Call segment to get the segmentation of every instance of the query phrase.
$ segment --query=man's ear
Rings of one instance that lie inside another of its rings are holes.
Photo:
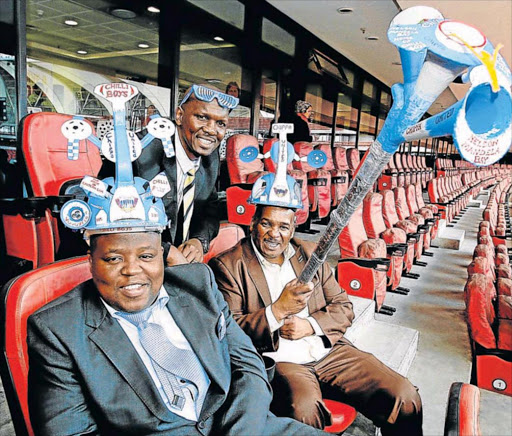
[[[89,249],[87,252],[88,260],[90,268],[92,268],[92,257],[91,252]]]
[[[175,121],[178,126],[181,126],[182,124],[183,114],[183,110],[180,105],[176,108]]]

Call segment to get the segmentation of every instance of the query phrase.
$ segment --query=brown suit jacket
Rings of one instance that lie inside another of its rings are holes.
[[[279,345],[279,338],[278,331],[271,333],[265,313],[265,308],[272,303],[270,294],[264,274],[249,238],[244,238],[236,246],[210,261],[209,265],[213,269],[218,286],[229,306],[235,320],[251,338],[257,350],[261,353],[278,350]],[[350,326],[354,316],[352,308],[352,303],[348,300],[346,292],[342,290],[336,281],[328,264],[324,263],[312,280],[314,284],[314,291],[308,302],[309,315],[314,317],[324,332],[323,339],[326,347],[331,347],[338,342],[349,342],[343,336],[346,330]],[[295,273],[299,276],[314,248],[314,244],[294,238],[290,242],[297,252],[290,260]]]

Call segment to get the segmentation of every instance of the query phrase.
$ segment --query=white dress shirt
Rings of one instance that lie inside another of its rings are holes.
[[[277,362],[288,362],[300,364],[314,362],[319,360],[329,353],[330,348],[325,348],[323,340],[320,336],[324,336],[324,333],[317,321],[313,317],[309,316],[309,310],[307,306],[294,316],[308,320],[313,328],[314,335],[295,340],[290,340],[280,337],[278,351],[262,353],[272,358]],[[272,303],[278,300],[286,284],[297,277],[289,260],[295,255],[295,250],[290,244],[283,253],[284,261],[282,265],[272,263],[266,260],[257,249],[251,237],[251,243],[264,273],[271,298]],[[278,322],[273,313],[270,305],[265,308],[266,317],[272,332],[277,330],[284,325],[284,321]]]
[[[136,326],[129,321],[119,315],[117,310],[112,307],[102,299],[102,301],[111,316],[117,320],[142,360],[160,394],[162,400],[170,411],[189,420],[197,422],[200,412],[196,410],[195,403],[191,392],[196,392],[195,387],[190,387],[191,383],[185,380],[179,380],[185,396],[185,404],[182,410],[171,407],[170,403],[148,355],[140,343],[138,330]],[[169,297],[162,285],[157,300],[154,304],[154,308],[148,321],[160,325],[164,330],[171,343],[181,349],[193,351],[188,341],[174,320],[166,306]],[[203,367],[202,376],[207,387],[210,385],[210,380]],[[206,395],[205,391],[202,395]]]
[[[182,144],[178,133],[174,135],[175,141],[176,166],[177,174],[177,193],[178,209],[180,208],[183,198],[183,189],[187,172],[195,167],[196,172],[200,165],[201,158],[191,160],[186,153]]]

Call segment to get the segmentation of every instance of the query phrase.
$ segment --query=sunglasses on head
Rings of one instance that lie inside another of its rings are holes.
[[[239,99],[233,96],[211,89],[201,85],[196,85],[194,84],[185,95],[181,102],[180,106],[186,103],[186,102],[193,93],[196,98],[202,101],[209,102],[216,98],[220,106],[224,108],[231,109],[235,108],[239,104]]]

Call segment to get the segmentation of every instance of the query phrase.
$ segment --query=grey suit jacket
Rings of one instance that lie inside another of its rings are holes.
[[[92,281],[85,282],[62,297],[45,306],[30,317],[28,322],[29,378],[29,404],[31,420],[36,435],[107,434],[141,435],[158,434],[186,435],[197,434],[243,434],[249,427],[255,431],[251,434],[277,434],[284,431],[288,434],[311,434],[312,429],[289,419],[272,417],[268,411],[272,395],[261,359],[248,338],[232,319],[225,302],[217,289],[211,270],[202,263],[166,268],[164,286],[169,295],[168,309],[200,360],[211,381],[204,405],[197,424],[174,414],[165,407],[143,363],[117,321],[111,317],[102,303]],[[221,327],[225,319],[225,330]]]

